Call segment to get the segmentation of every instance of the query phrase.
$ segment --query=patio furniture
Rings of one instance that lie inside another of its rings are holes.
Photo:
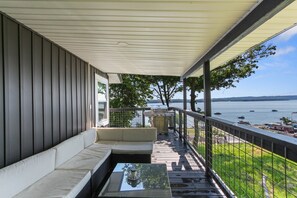
[[[140,129],[136,130],[127,128],[123,129],[116,129],[105,128],[103,129],[91,129],[73,137],[68,139],[54,147],[41,153],[32,156],[2,169],[0,169],[0,195],[7,198],[15,196],[20,197],[91,197],[112,168],[112,164],[113,152],[117,155],[127,155],[131,156],[135,154],[141,156],[143,153],[150,156],[152,152],[153,146],[152,145],[156,138],[156,128],[144,129]],[[135,157],[141,162],[142,158]]]
[[[160,197],[164,198],[168,197],[172,197],[171,192],[167,171],[166,164],[140,164],[122,163],[118,163],[110,176],[103,189],[99,195],[99,197],[153,197],[155,198]],[[129,177],[131,170],[135,173],[135,178]]]

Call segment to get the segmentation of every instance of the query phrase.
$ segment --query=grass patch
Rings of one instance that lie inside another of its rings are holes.
[[[233,192],[239,197],[265,197],[265,189],[263,186],[263,177],[265,177],[266,188],[271,197],[297,197],[297,182],[296,178],[297,172],[297,163],[287,160],[282,157],[278,156],[249,143],[226,143],[224,144],[213,144],[213,168]],[[197,151],[204,156],[205,148],[204,144],[200,143],[197,148]]]

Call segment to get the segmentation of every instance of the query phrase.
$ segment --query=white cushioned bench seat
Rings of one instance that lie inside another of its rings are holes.
[[[153,150],[153,142],[129,142],[111,141],[100,141],[100,142],[96,144],[103,145],[110,145],[112,151],[110,151],[114,154],[152,154]]]
[[[115,154],[152,154],[153,150],[153,143],[151,142],[121,142],[123,143],[119,143],[112,146],[112,153]]]
[[[11,198],[9,197],[29,198],[51,197],[51,198],[84,196],[89,198],[97,189],[114,163],[125,161],[131,161],[126,157],[131,157],[133,162],[134,159],[147,159],[144,161],[149,161],[153,148],[153,142],[156,138],[157,133],[155,128],[143,128],[139,129],[123,128],[106,128],[102,129],[91,129],[68,139],[52,148],[4,168],[0,170],[0,197]]]
[[[55,156],[56,150],[52,149],[48,150],[32,156],[16,163],[2,169],[0,169],[0,197],[8,198],[13,196],[17,194],[25,189],[32,184],[54,171],[55,167]]]
[[[84,139],[82,135],[77,135],[73,137],[68,139],[54,147],[55,150],[56,148],[56,167],[58,167],[62,164],[67,161],[80,152],[84,149]]]
[[[45,177],[35,183],[26,189],[16,196],[16,198],[33,198],[50,197],[54,198],[59,197],[67,197],[69,198],[76,197],[78,194],[84,187],[90,179],[91,175],[90,171],[86,170],[56,170],[51,173]]]
[[[97,141],[101,142],[102,141],[110,141],[139,142],[152,142],[156,140],[157,138],[157,129],[155,128],[98,128],[97,131]]]
[[[112,150],[112,154],[152,154],[153,150],[153,143],[157,138],[157,128],[98,128],[97,131],[98,140],[97,144],[110,145]]]
[[[156,140],[157,140],[157,129],[155,128],[124,128],[122,129],[123,137],[122,141],[127,142],[152,142]]]
[[[70,159],[58,167],[56,168],[59,169],[69,169],[90,170],[92,175],[93,174],[94,174],[110,155],[111,151],[110,147],[102,146],[94,144],[93,144],[80,152]]]

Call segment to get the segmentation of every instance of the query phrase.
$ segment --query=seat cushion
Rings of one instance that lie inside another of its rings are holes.
[[[73,157],[69,160],[58,167],[56,168],[59,169],[67,169],[72,170],[70,169],[90,170],[91,174],[95,173],[98,169],[110,155],[112,150],[108,147],[104,146],[93,145],[95,146],[90,146],[91,148],[88,147]]]
[[[77,135],[61,143],[54,147],[55,150],[56,148],[56,167],[60,166],[62,164],[67,161],[80,152],[84,149],[84,144],[83,135]]]
[[[92,128],[88,130],[81,133],[82,136],[83,134],[84,144],[84,148],[85,148],[91,145],[96,142],[97,137],[96,130],[97,129]]]
[[[123,142],[116,144],[112,145],[112,153],[115,154],[152,154],[153,150],[153,143],[151,142]]]
[[[16,195],[17,198],[30,198],[51,197],[55,198],[62,197],[70,197],[68,198],[76,197],[80,191],[81,191],[91,178],[91,173],[87,170],[56,170],[27,188],[23,191]]]
[[[89,150],[89,152],[93,151],[96,156],[95,152],[96,153],[111,151],[111,145],[107,144],[101,144],[95,143],[85,149]]]
[[[122,128],[98,128],[97,130],[97,134],[98,140],[103,141],[122,141],[123,137],[122,130]]]
[[[123,141],[134,142],[152,142],[156,140],[157,138],[157,129],[155,128],[123,128]]]
[[[54,149],[50,149],[30,157],[11,165],[0,170],[0,197],[11,197],[17,194],[46,175],[54,171],[55,165],[55,155],[56,151]]]
[[[99,141],[97,142],[96,143],[96,144],[104,146],[109,146],[111,150],[112,145],[118,144],[122,142],[123,141]]]

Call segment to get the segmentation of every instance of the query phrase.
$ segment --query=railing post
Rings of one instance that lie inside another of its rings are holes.
[[[198,143],[200,134],[199,133],[198,119],[196,118],[194,118],[194,137],[193,144],[195,148],[198,148]]]
[[[182,113],[180,109],[179,112],[179,138],[182,139]]]
[[[144,113],[145,109],[142,109],[142,124],[144,128],[145,126],[145,118]]]
[[[184,78],[183,81],[183,102],[184,118],[184,141],[185,139],[184,143],[186,143],[187,137],[187,117],[186,113],[187,107],[187,98],[186,83],[186,78]]]
[[[176,110],[174,110],[173,120],[174,118],[173,123],[173,129],[175,133],[176,131]]]
[[[184,133],[184,141],[185,145],[187,140],[188,139],[187,134],[187,117],[185,109],[184,111],[184,115],[183,113],[184,117],[184,121],[183,119],[184,123],[183,126],[184,124],[184,131],[183,129]]]
[[[206,118],[211,117],[211,97],[210,78],[210,65],[209,60],[205,62],[203,66],[204,80],[204,101],[205,121],[205,134],[206,138],[205,139],[206,149],[205,154],[206,152],[206,175],[208,176],[212,175],[210,173],[210,171],[212,168],[212,128],[211,128],[209,120]]]

